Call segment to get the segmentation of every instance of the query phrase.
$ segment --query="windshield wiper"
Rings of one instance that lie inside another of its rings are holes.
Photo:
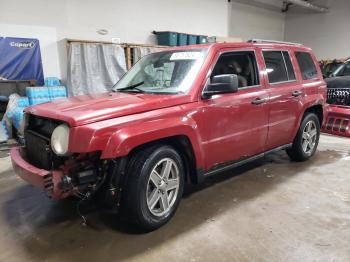
[[[133,90],[143,93],[145,93],[145,91],[136,87],[140,86],[144,84],[144,81],[141,82],[137,83],[129,86],[117,89],[112,90],[115,92],[125,91],[129,91]]]

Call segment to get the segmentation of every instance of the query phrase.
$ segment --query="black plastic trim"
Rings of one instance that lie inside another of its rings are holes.
[[[203,174],[201,176],[205,177],[214,175],[237,167],[256,160],[262,158],[267,155],[271,153],[277,152],[282,150],[290,148],[293,145],[291,144],[287,144],[282,146],[281,146],[265,152],[257,155],[233,162],[231,162],[222,166],[214,168],[209,170]],[[198,175],[200,175],[199,172]]]

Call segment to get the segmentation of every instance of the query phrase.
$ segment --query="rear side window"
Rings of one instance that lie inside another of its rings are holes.
[[[294,69],[288,52],[286,51],[282,51],[285,62],[287,70],[289,80],[296,80]]]
[[[269,83],[275,83],[288,81],[288,77],[287,72],[282,54],[282,52],[278,51],[264,51],[263,53],[266,66],[269,80]]]
[[[301,72],[303,80],[313,79],[313,78],[317,77],[318,74],[317,71],[315,64],[310,54],[305,52],[295,52],[296,58],[298,62]]]
[[[289,54],[287,51],[264,51],[263,54],[265,62],[269,80],[269,83],[277,83],[291,81],[296,80],[294,71]]]

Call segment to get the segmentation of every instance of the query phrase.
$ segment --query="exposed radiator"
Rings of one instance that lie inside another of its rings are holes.
[[[58,167],[63,163],[64,159],[63,157],[59,157],[52,152],[50,142],[53,131],[61,122],[54,120],[32,115],[27,115],[28,122],[24,132],[25,143],[26,149],[26,153],[28,162],[37,167],[46,170],[50,170],[54,169]]]

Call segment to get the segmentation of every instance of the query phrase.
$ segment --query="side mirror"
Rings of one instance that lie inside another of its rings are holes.
[[[234,93],[238,91],[238,76],[234,74],[224,74],[222,75],[218,75],[214,76],[210,84],[208,84],[205,88],[203,92],[203,98],[207,99],[214,95],[228,93]]]

